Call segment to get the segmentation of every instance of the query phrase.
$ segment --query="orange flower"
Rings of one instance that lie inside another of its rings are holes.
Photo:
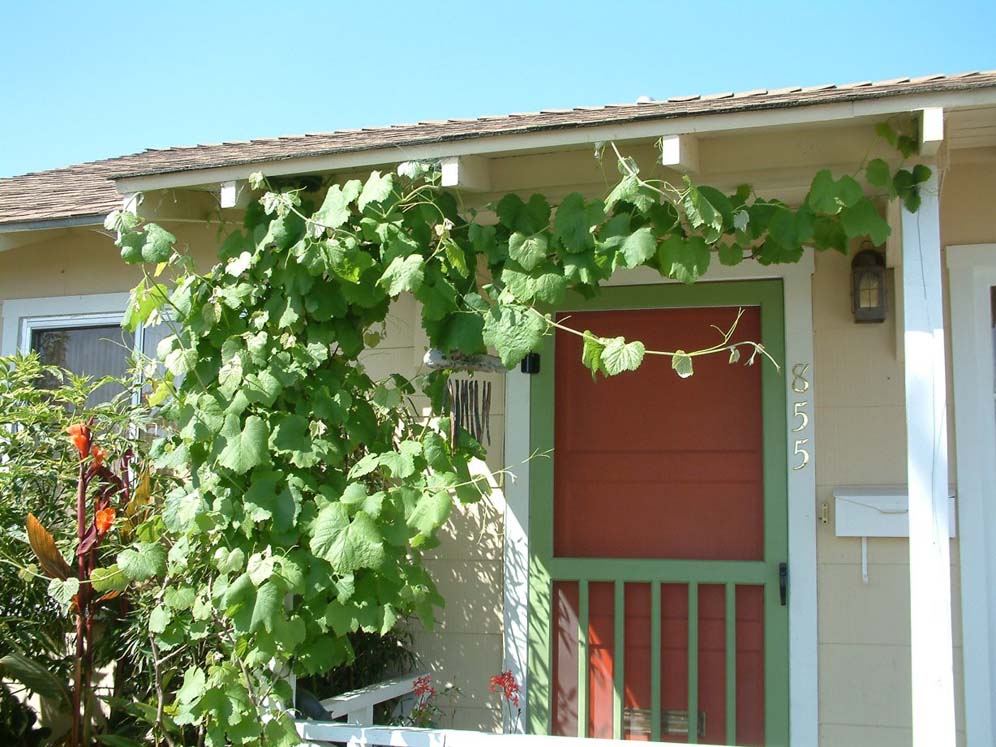
[[[106,450],[96,445],[93,445],[90,450],[90,454],[93,460],[93,467],[95,470],[101,467],[107,454]]]
[[[68,426],[67,431],[70,437],[70,441],[74,444],[78,451],[81,459],[85,458],[90,453],[90,430],[88,426],[81,423]]]
[[[95,523],[97,530],[99,536],[104,536],[111,528],[115,520],[116,512],[114,508],[109,507],[96,512]]]

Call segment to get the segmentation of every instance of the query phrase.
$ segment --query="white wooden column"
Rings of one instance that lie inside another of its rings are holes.
[[[943,319],[938,179],[935,175],[921,187],[922,203],[916,214],[902,210],[903,294],[909,519],[913,747],[954,747],[955,743],[951,609],[944,324]]]
[[[504,556],[504,590],[503,611],[504,657],[503,669],[508,667],[521,687],[521,715],[516,728],[521,733],[528,722],[527,704],[528,676],[528,548],[529,514],[530,402],[530,375],[521,373],[517,367],[507,373],[506,384],[504,462],[511,472],[505,477]],[[513,724],[504,723],[505,730],[509,730]],[[503,710],[503,719],[508,720]]]

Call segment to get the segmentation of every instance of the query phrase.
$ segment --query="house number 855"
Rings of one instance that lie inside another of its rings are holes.
[[[809,364],[798,363],[792,366],[792,391],[797,394],[804,394],[809,391],[810,385],[807,376]],[[801,399],[794,402],[793,417],[798,419],[797,424],[792,429],[792,433],[799,433],[806,429],[809,424],[810,420],[807,410],[810,401]],[[795,440],[793,456],[797,457],[799,461],[792,469],[796,471],[804,469],[810,463],[810,453],[806,447],[809,442],[809,438],[800,438]]]

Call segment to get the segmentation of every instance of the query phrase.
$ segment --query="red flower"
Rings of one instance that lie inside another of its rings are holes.
[[[74,444],[78,451],[80,459],[84,459],[90,452],[90,441],[91,433],[88,426],[81,423],[71,425],[66,429],[70,437],[70,441]]]
[[[115,508],[109,507],[96,512],[95,519],[95,525],[97,530],[98,536],[103,537],[110,529],[113,525],[116,515]]]
[[[96,445],[93,445],[90,450],[90,454],[93,460],[93,469],[96,470],[101,467],[107,454],[106,450]]]
[[[435,690],[432,684],[432,680],[430,675],[424,675],[414,679],[413,690],[414,694],[420,699],[435,696]]]
[[[490,678],[488,689],[490,693],[500,692],[504,698],[516,708],[519,706],[519,695],[520,687],[511,671],[503,671],[503,672]]]

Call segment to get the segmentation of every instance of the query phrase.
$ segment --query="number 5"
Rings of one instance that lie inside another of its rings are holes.
[[[807,466],[810,460],[810,454],[804,447],[808,443],[808,439],[797,439],[795,443],[794,455],[797,455],[801,456],[801,462],[792,469],[795,471],[801,470]]]
[[[809,423],[809,418],[807,413],[802,408],[808,407],[808,401],[799,401],[794,403],[794,416],[801,418],[801,423],[796,427],[792,429],[792,432],[799,432],[805,429]]]

